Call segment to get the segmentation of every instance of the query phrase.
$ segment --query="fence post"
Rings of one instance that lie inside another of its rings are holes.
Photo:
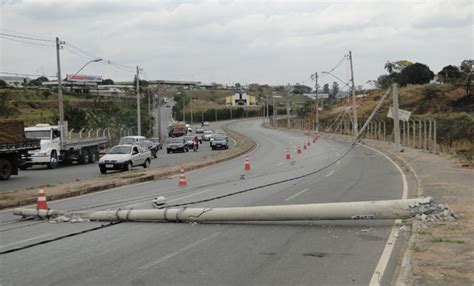
[[[84,128],[82,128],[79,132],[79,138],[82,138],[82,133],[84,130]]]
[[[383,121],[383,140],[386,141],[386,123],[387,122]]]
[[[96,131],[96,137],[99,137],[99,134],[101,130],[101,128],[98,128]]]
[[[416,121],[413,120],[412,123],[412,127],[413,131],[412,136],[412,144],[413,148],[416,148]]]
[[[434,151],[437,155],[439,152],[438,153],[437,137],[437,123],[435,119],[433,122],[434,126],[433,127],[433,139],[434,147]]]
[[[426,120],[422,121],[424,122],[424,137],[423,150],[427,150],[427,125]]]
[[[423,134],[422,130],[423,131],[422,121],[420,120],[418,120],[419,128],[419,149],[423,149],[423,143],[422,138]]]
[[[432,120],[429,120],[428,123],[429,124],[428,127],[428,151],[430,152],[434,151],[432,149],[432,135],[431,137],[432,133]]]
[[[74,130],[75,129],[71,129],[68,134],[69,141],[70,139],[71,141],[72,134]]]

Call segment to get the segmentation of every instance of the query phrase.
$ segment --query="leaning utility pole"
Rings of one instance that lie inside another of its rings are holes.
[[[357,114],[356,103],[355,90],[355,86],[353,70],[352,54],[350,50],[349,52],[349,56],[350,66],[351,75],[352,91],[352,100],[353,118],[353,123],[354,137],[357,138],[358,134],[358,125]]]
[[[59,114],[59,120],[60,136],[61,140],[60,141],[60,145],[61,149],[63,149],[64,135],[64,107],[63,103],[62,82],[61,74],[60,53],[60,49],[63,47],[60,45],[65,43],[61,42],[57,36],[56,38],[56,43],[57,65],[57,70],[58,88],[58,92]]]
[[[137,108],[137,135],[140,136],[141,136],[141,120],[140,107],[140,103],[139,78],[139,72],[140,70],[138,66],[136,68],[136,90]]]

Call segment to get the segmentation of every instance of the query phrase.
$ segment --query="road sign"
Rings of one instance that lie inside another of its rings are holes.
[[[405,110],[399,109],[399,120],[406,121],[408,121],[410,117],[411,113],[411,112]],[[390,107],[388,112],[387,117],[394,119],[393,118],[393,109],[394,108]]]
[[[102,82],[102,76],[88,75],[67,75],[67,81],[84,82],[90,81],[93,82]]]

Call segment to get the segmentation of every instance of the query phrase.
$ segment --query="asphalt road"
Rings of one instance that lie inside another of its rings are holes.
[[[0,193],[4,192],[8,192],[30,188],[33,188],[39,185],[55,185],[70,182],[77,180],[85,180],[99,176],[102,176],[99,171],[98,163],[93,164],[79,165],[74,164],[70,165],[63,165],[56,169],[48,169],[44,165],[35,166],[24,171],[19,170],[19,176],[12,176],[8,181],[0,181]],[[212,151],[207,142],[200,146],[199,151],[195,152],[166,154],[166,140],[165,138],[162,150],[158,151],[158,158],[152,160],[150,168],[157,168],[165,166],[194,160],[194,159],[206,156],[219,151]],[[171,108],[162,107],[161,118],[162,116],[162,127],[163,133],[166,133],[166,129],[171,118]],[[219,129],[225,122],[212,122],[208,128],[213,129]],[[231,149],[234,145],[233,140],[230,140],[229,145]]]
[[[122,223],[89,231],[105,223],[67,223],[55,224],[38,221],[9,221],[15,219],[9,212],[3,210],[0,214],[0,252],[14,251],[0,254],[1,279],[0,284],[9,285],[35,284],[40,285],[368,285],[386,243],[393,221],[331,221],[255,223],[238,222],[214,224]],[[322,139],[299,155],[295,155],[294,148],[297,143],[302,144],[307,137],[261,127],[259,120],[237,122],[231,128],[255,139],[259,145],[249,156],[252,168],[247,174],[244,170],[244,157],[238,158],[187,174],[188,187],[179,189],[177,177],[155,182],[149,182],[49,203],[50,208],[70,210],[94,210],[112,208],[151,208],[151,198],[160,195],[166,196],[168,204],[184,203],[230,193],[311,172],[333,163],[318,173],[301,179],[195,205],[213,207],[269,205],[396,199],[402,196],[402,179],[398,170],[384,156],[363,147],[357,147],[341,158],[349,147],[347,143]],[[292,161],[284,160],[285,147],[290,147],[294,156]],[[239,179],[243,173],[246,179]]]

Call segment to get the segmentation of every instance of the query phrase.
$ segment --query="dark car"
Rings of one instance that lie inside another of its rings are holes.
[[[211,142],[211,146],[212,150],[221,149],[228,149],[228,143],[227,139],[223,136],[214,136],[212,141]]]
[[[155,144],[150,140],[145,140],[140,143],[140,145],[144,148],[150,150],[151,154],[154,157],[152,158],[157,158],[158,146]]]
[[[167,153],[176,152],[178,151],[183,152],[188,152],[189,150],[189,148],[184,137],[178,137],[174,138],[170,138],[168,143],[167,146]]]
[[[150,138],[149,140],[156,146],[158,150],[162,150],[162,143],[161,143],[159,138]]]

